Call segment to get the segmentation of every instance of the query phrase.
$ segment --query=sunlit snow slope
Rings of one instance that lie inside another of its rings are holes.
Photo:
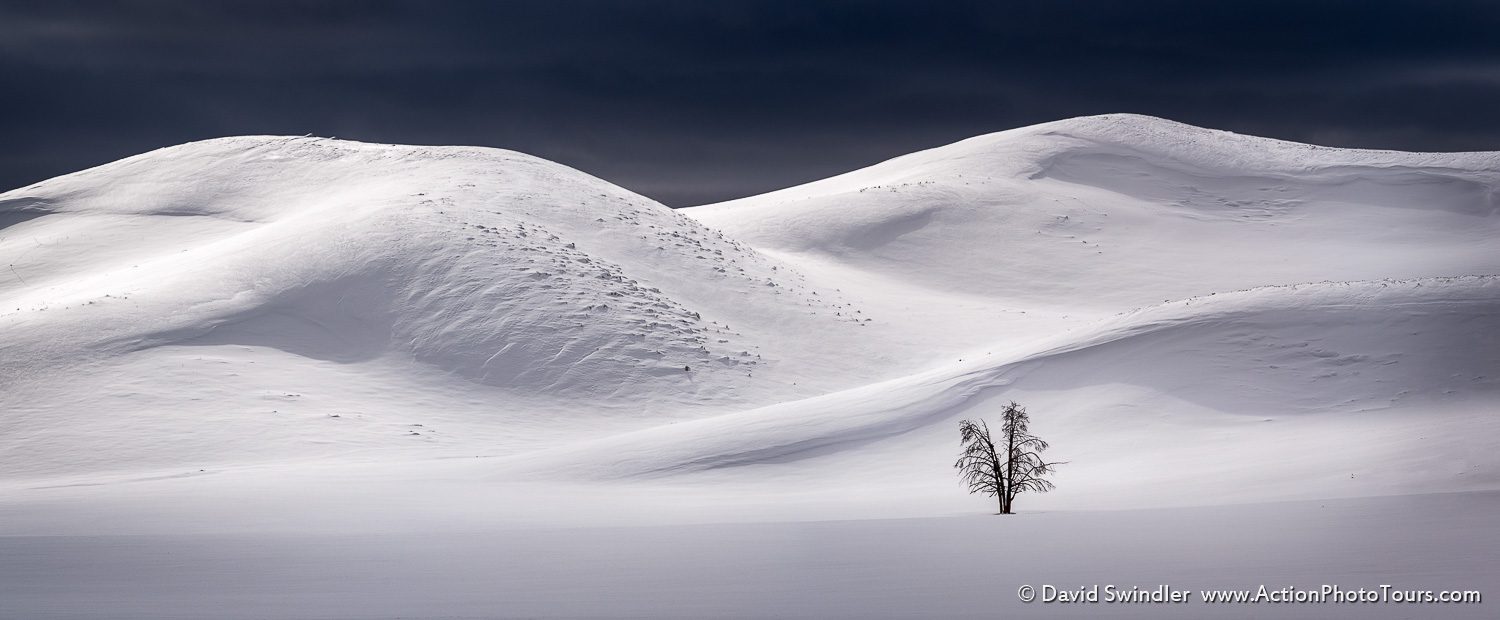
[[[504,150],[373,145],[308,138],[234,138],[175,146],[0,195],[0,407],[0,463],[15,494],[63,484],[108,484],[70,493],[186,494],[204,485],[295,486],[325,470],[321,485],[403,495],[439,478],[480,496],[506,484],[673,490],[689,503],[849,505],[852,514],[934,514],[973,508],[950,471],[959,417],[992,416],[1005,401],[1020,400],[1065,461],[1057,492],[1032,506],[1110,507],[1500,488],[1500,202],[1500,153],[1427,154],[1331,149],[1205,130],[1145,116],[1113,115],[1068,120],[973,138],[800,187],[679,212],[560,165]]]
[[[1011,398],[1032,406],[1037,426],[1067,461],[1058,483],[1074,490],[1033,502],[1075,505],[1194,502],[1490,488],[1500,484],[1500,394],[1500,265],[1500,153],[1425,154],[1334,149],[1231,134],[1133,114],[1067,120],[982,136],[770,194],[686,210],[693,217],[801,269],[824,286],[838,286],[905,338],[926,342],[935,359],[931,371],[818,399],[613,438],[603,470],[667,472],[759,464],[755,476],[857,490],[874,481],[922,496],[953,474],[937,456],[953,444],[957,417],[992,414]],[[563,454],[569,463],[589,463],[587,446]]]
[[[6,266],[0,297],[0,380],[8,429],[1,439],[11,476],[231,462],[419,445],[417,439],[464,442],[504,454],[554,433],[585,437],[682,416],[697,417],[852,383],[829,356],[852,345],[860,325],[836,314],[837,296],[806,289],[800,274],[659,204],[565,167],[520,154],[486,149],[398,147],[314,139],[249,137],[215,140],[168,148],[0,195],[0,261]],[[818,339],[766,338],[806,332]]]

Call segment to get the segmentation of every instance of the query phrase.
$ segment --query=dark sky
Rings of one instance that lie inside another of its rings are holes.
[[[738,2],[730,0],[599,2],[340,2],[336,1],[0,2],[0,187],[7,189],[151,149],[197,139],[240,134],[310,134],[382,142],[483,145],[515,149],[568,164],[677,207],[745,196],[836,174],[905,153],[988,132],[1079,115],[1113,112],[1145,113],[1210,127],[1329,145],[1417,150],[1500,150],[1500,2],[1263,1],[981,2]]]

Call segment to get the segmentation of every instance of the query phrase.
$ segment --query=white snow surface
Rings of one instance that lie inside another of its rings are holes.
[[[1064,467],[1057,494],[1027,499],[1037,505],[1093,508],[1497,489],[1500,478],[1494,451],[1500,350],[1500,153],[1422,154],[1323,148],[1207,130],[1144,116],[1112,115],[1074,119],[986,135],[763,196],[676,211],[564,166],[496,149],[378,145],[313,138],[232,137],[167,148],[1,194],[0,378],[7,424],[0,438],[5,484],[14,489],[295,465],[299,472],[363,463],[437,468],[476,482],[673,483],[721,490],[742,487],[772,503],[789,482],[834,494],[947,496],[942,511],[966,505],[948,470],[956,418],[987,415],[1009,399],[1027,404]]]
[[[1430,154],[1336,149],[1244,136],[1131,114],[1060,121],[977,137],[772,194],[676,211],[586,174],[520,153],[484,148],[395,146],[301,137],[236,137],[170,147],[0,194],[0,535],[418,531],[941,517],[992,511],[990,500],[966,495],[953,473],[959,418],[994,415],[1011,399],[1024,404],[1062,466],[1054,493],[1019,499],[1021,511],[1114,510],[1500,491],[1500,153]]]

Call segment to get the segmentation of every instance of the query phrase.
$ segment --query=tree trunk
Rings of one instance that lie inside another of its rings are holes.
[[[1014,487],[1015,483],[1015,443],[1016,439],[1014,426],[1008,421],[1001,429],[1006,435],[1006,442],[1007,446],[1005,466],[1005,476],[1004,494],[1006,498],[1004,504],[1003,514],[1010,514],[1015,493]]]

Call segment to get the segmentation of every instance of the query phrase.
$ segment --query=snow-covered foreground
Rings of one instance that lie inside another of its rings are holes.
[[[1475,540],[1497,539],[1490,514],[1500,474],[1500,153],[1424,154],[1330,149],[1211,131],[1147,117],[1110,114],[993,133],[773,194],[677,211],[555,163],[495,149],[377,145],[308,138],[235,137],[171,147],[0,195],[0,484],[1,588],[15,587],[19,618],[40,614],[69,585],[98,584],[96,594],[58,612],[92,609],[121,587],[150,600],[188,600],[177,575],[149,571],[160,550],[259,555],[267,579],[220,589],[254,617],[695,615],[956,615],[989,613],[955,591],[949,555],[996,576],[989,589],[1004,606],[1031,569],[1132,585],[1205,576],[1191,586],[1248,587],[1284,576],[1359,585],[1359,570],[1433,588],[1494,584],[1500,568]],[[1024,403],[1063,467],[1055,493],[1018,500],[1023,516],[988,519],[989,500],[964,495],[953,471],[959,418],[994,415],[1010,399]],[[351,570],[350,595],[403,579],[404,559],[455,585],[364,595],[354,608],[317,601]],[[1292,610],[1289,615],[1429,616],[1429,610],[1382,606]],[[1355,540],[1417,540],[1440,512],[1451,530],[1403,555]],[[573,603],[571,573],[635,595]],[[652,566],[639,581],[590,562],[596,548]],[[1231,540],[1195,556],[1166,538],[1179,529],[1194,540],[1232,530]],[[281,608],[262,598],[306,570],[322,574]],[[1008,541],[1019,527],[1026,552],[1014,557],[957,540]],[[58,558],[57,572],[18,577],[25,554]],[[1344,542],[1335,547],[1277,546],[1281,531]],[[116,558],[89,576],[67,554]],[[1181,613],[1261,617],[1261,609],[1192,609]],[[442,568],[438,550],[457,548],[463,560]],[[235,575],[172,565],[208,580]],[[736,566],[757,578],[730,584]],[[232,605],[206,594],[191,604]]]
[[[304,534],[0,537],[0,617],[56,619],[295,618],[997,618],[1491,618],[1494,603],[1425,605],[1334,602],[1205,604],[1200,590],[1363,589],[1497,591],[1500,581],[1492,563],[1500,550],[1492,519],[1500,494],[1472,493],[1135,511],[1040,512],[999,519],[986,515],[888,520],[740,523],[642,527],[598,527],[383,534]],[[1163,585],[1191,594],[1185,603],[1021,603],[1017,593],[1025,585],[1066,590],[1090,587],[1153,590]]]

